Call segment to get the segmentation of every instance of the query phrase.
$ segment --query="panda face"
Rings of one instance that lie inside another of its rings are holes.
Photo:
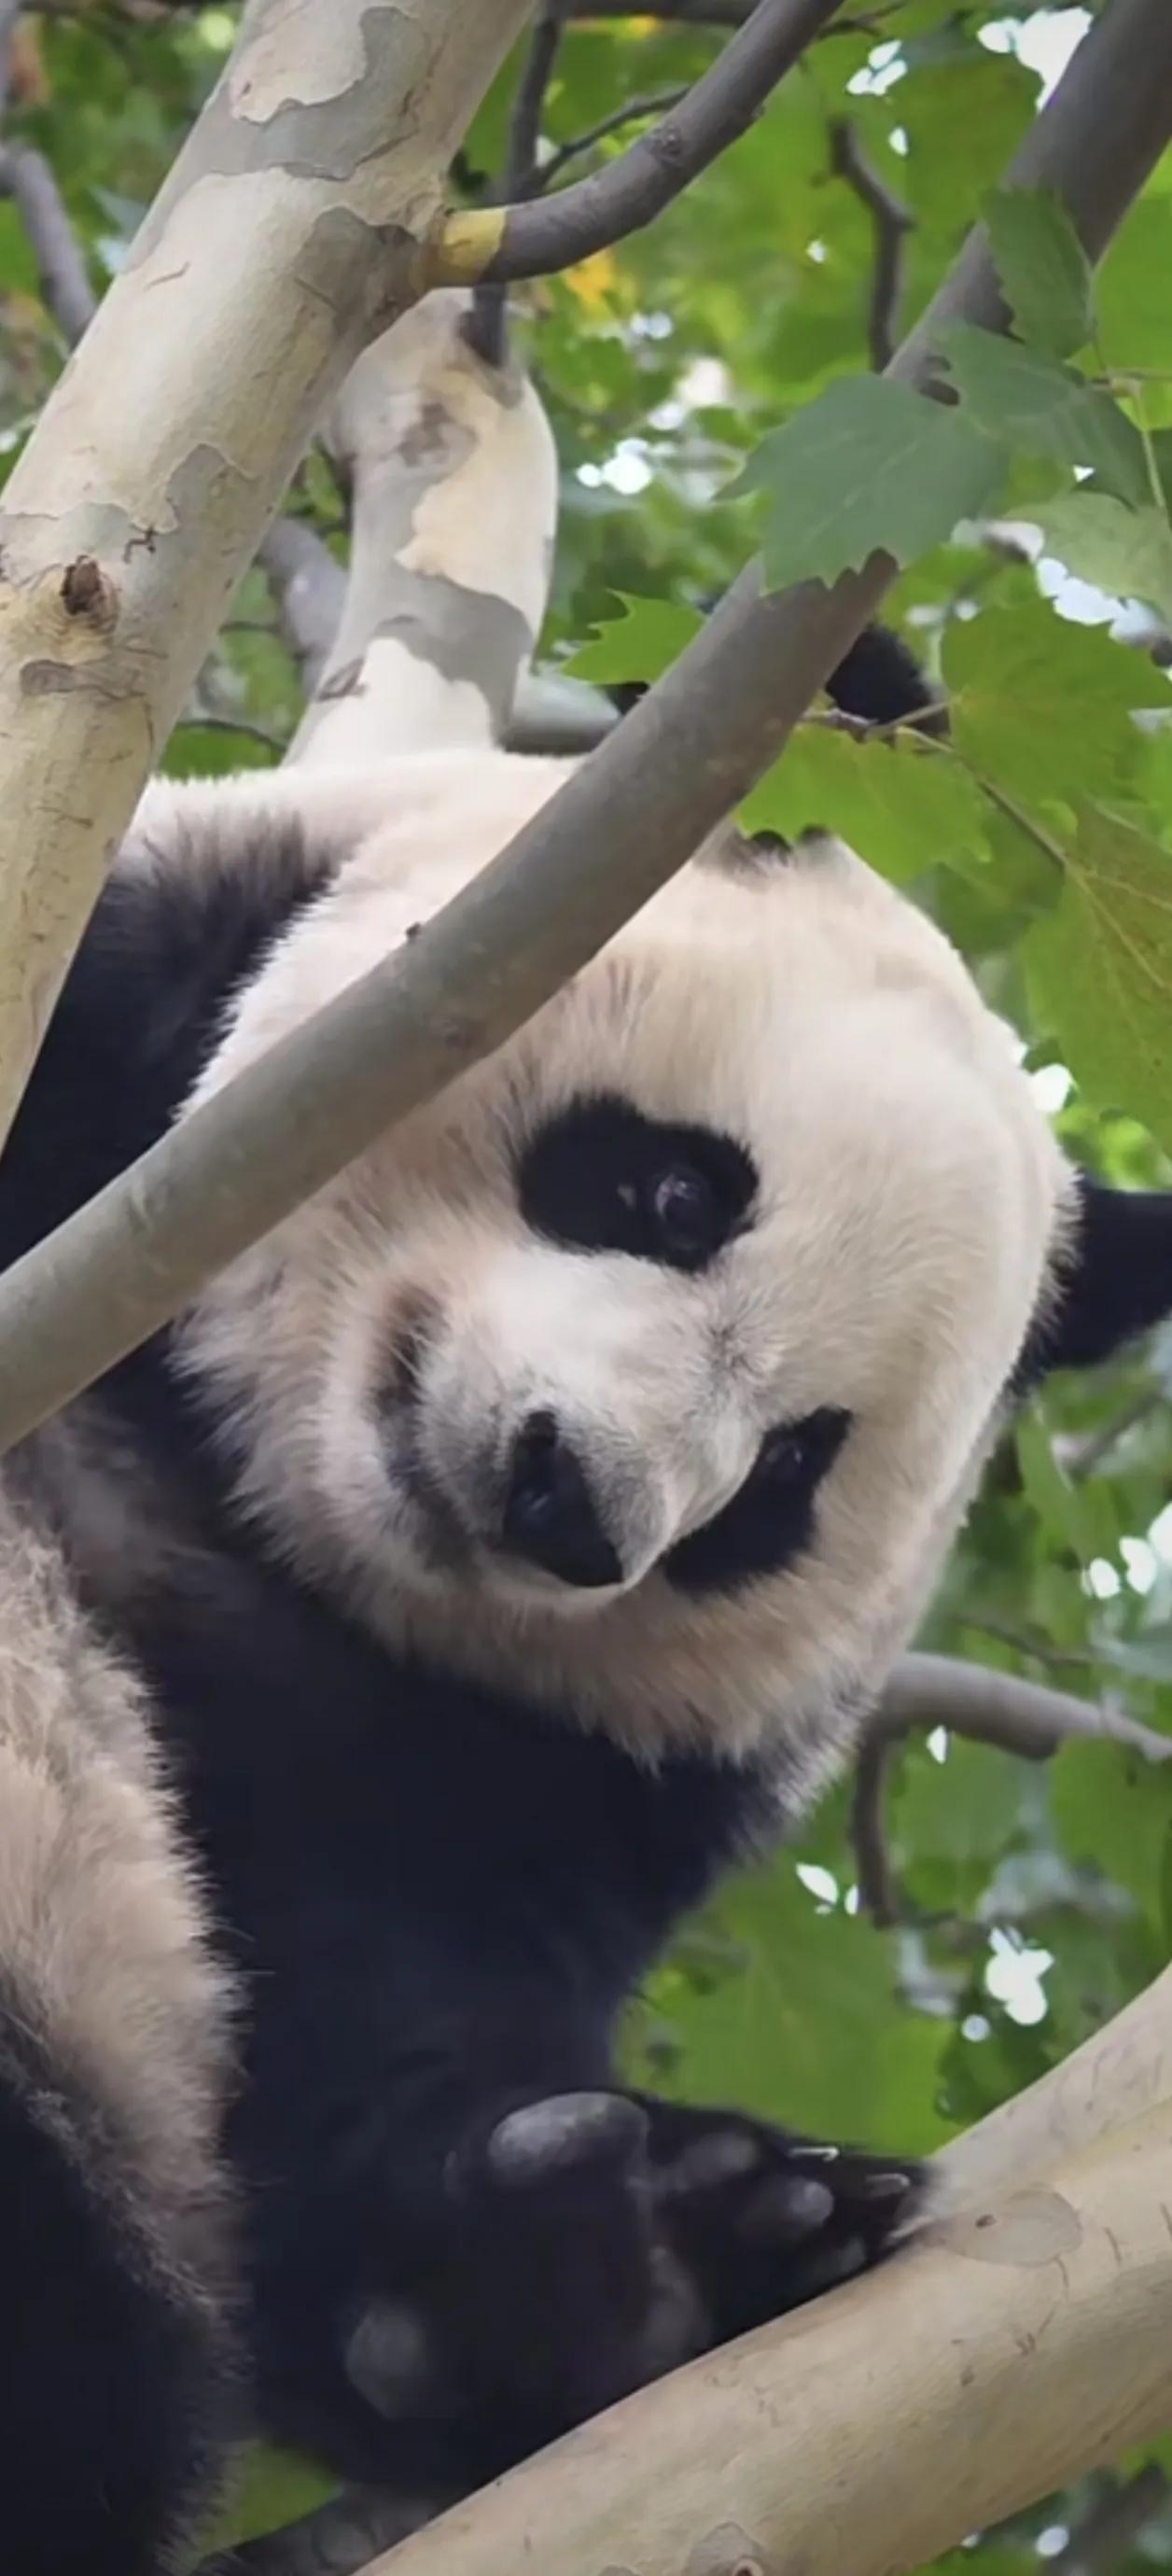
[[[187,1324],[184,1347],[237,1462],[239,1498],[314,1581],[340,1591],[384,1636],[567,1705],[642,1748],[699,1735],[738,1749],[850,1699],[905,1641],[961,1514],[1060,1234],[1067,1177],[1007,1041],[952,952],[920,916],[837,845],[817,842],[786,862],[708,851],[505,1049],[418,1113],[213,1286]],[[556,782],[552,764],[483,757],[406,765],[419,789],[284,940],[239,1008],[199,1097],[384,953],[502,844]]]

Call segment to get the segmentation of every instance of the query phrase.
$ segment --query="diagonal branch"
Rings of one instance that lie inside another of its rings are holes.
[[[1172,2104],[1166,2099],[1098,2144],[1052,2158],[1027,2188],[1029,2167],[982,2186],[976,2205],[949,2210],[886,2263],[804,2308],[646,2388],[433,2523],[366,2571],[366,2576],[511,2576],[530,2566],[546,2576],[758,2576],[795,2570],[818,2576],[897,2576],[1165,2430],[1172,2399],[1167,2313],[1172,2294],[1172,2241],[1167,2204]],[[1167,2019],[1169,1996],[1158,1987],[1147,2001]]]
[[[861,572],[767,596],[758,562],[746,570],[683,655],[503,853],[417,936],[207,1103],[0,1280],[0,1345],[10,1356],[0,1397],[0,1450],[22,1436],[175,1313],[196,1289],[367,1147],[385,1128],[493,1050],[598,950],[685,861],[780,751],[811,700],[880,603],[896,568],[879,554]],[[1011,168],[1011,184],[1059,189],[1092,257],[1099,255],[1172,133],[1172,13],[1167,0],[1116,0],[1091,27]],[[1005,312],[984,232],[979,229],[893,366],[903,380],[934,388],[936,332],[959,317],[1004,328]]]
[[[772,89],[792,69],[811,40],[835,14],[840,0],[758,0],[757,8],[675,110],[635,141],[623,156],[551,197],[448,215],[436,251],[438,282],[508,281],[560,272],[646,226],[750,126]]]

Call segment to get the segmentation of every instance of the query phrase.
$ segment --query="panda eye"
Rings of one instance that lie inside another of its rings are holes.
[[[616,1094],[596,1094],[573,1099],[526,1139],[517,1158],[517,1191],[521,1213],[533,1230],[547,1239],[585,1251],[612,1252],[699,1273],[731,1237],[751,1224],[759,1177],[746,1148],[718,1129],[652,1120]]]
[[[705,1259],[722,1239],[728,1227],[710,1180],[698,1170],[683,1163],[663,1169],[653,1177],[648,1194],[648,1211],[658,1248],[666,1259],[685,1264]]]
[[[778,1426],[764,1437],[751,1476],[752,1485],[777,1493],[818,1482],[833,1462],[849,1424],[849,1417],[836,1409],[822,1408],[797,1422]]]
[[[773,1432],[767,1436],[761,1447],[756,1464],[756,1475],[774,1487],[796,1481],[804,1472],[807,1455],[807,1443],[800,1428]]]

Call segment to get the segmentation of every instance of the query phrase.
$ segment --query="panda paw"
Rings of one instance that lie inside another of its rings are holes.
[[[638,2095],[600,2089],[524,2101],[482,2125],[448,2160],[447,2191],[452,2217],[451,2255],[423,2310],[386,2309],[379,2302],[349,2346],[347,2376],[383,2419],[421,2413],[446,2421],[464,2470],[487,2476],[696,2354],[783,2313],[881,2258],[922,2207],[925,2186],[918,2166],[799,2138],[742,2115],[681,2107]]]
[[[716,2344],[784,2313],[881,2260],[927,2209],[928,2177],[917,2160],[885,2157],[796,2135],[743,2115],[644,2101],[649,2116],[648,2159],[656,2230],[688,2275],[708,2315],[709,2341]]]

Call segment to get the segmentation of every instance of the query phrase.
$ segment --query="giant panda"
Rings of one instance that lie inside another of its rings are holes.
[[[1172,1304],[1172,1225],[1164,1201],[1111,1197],[1067,1168],[1009,1039],[940,932],[840,845],[814,833],[787,851],[723,831],[510,1044],[397,1129],[202,1292],[188,1313],[7,1461],[0,1497],[0,2515],[15,2576],[151,2576],[190,2562],[233,2442],[253,2421],[352,2476],[442,2498],[480,2480],[647,2379],[877,2258],[918,2206],[914,2166],[625,2090],[613,2054],[624,2003],[680,1918],[736,1860],[771,1844],[848,1754],[893,1658],[913,1631],[1006,1406],[1046,1367],[1096,1360]],[[298,773],[149,790],[83,941],[0,1168],[0,1260],[9,1261],[449,899],[557,789],[567,765],[493,752],[405,756],[372,777]]]

